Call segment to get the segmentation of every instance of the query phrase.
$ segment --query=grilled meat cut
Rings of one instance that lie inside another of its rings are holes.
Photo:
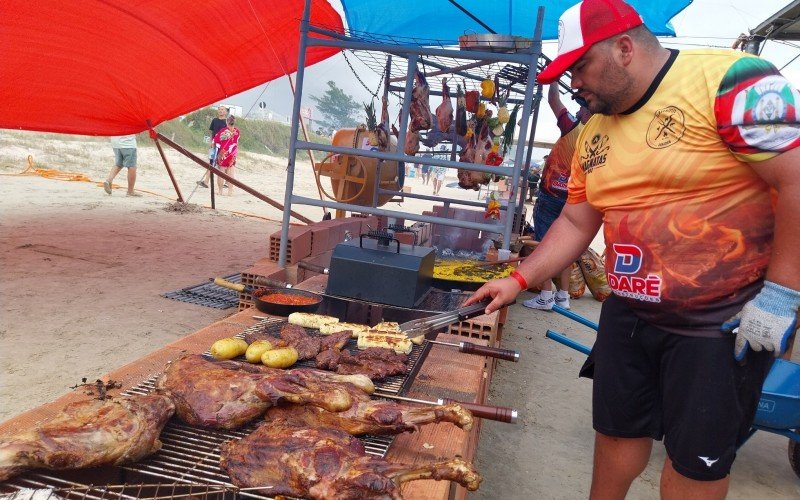
[[[371,382],[366,376],[347,376],[309,369],[280,370],[257,365],[227,361],[210,361],[199,355],[189,355],[170,363],[156,383],[156,391],[166,395],[175,403],[177,416],[186,423],[205,427],[235,429],[263,414],[267,408],[282,400],[297,404],[311,404],[321,406],[331,411],[342,411],[353,404],[348,392],[340,388],[337,383],[350,382],[369,394],[375,389]]]
[[[225,442],[222,446],[220,465],[228,474],[235,485],[241,487],[272,486],[260,491],[271,496],[284,495],[317,499],[401,499],[400,486],[403,482],[422,479],[448,480],[455,481],[472,491],[478,488],[481,478],[472,465],[458,458],[448,461],[425,465],[411,465],[391,463],[381,458],[367,456],[363,446],[358,439],[338,429],[297,427],[278,423],[266,423],[242,440]]]
[[[327,350],[319,354],[316,359],[318,368],[334,371],[342,375],[363,374],[373,380],[381,379],[393,375],[401,375],[407,372],[408,355],[396,353],[390,349],[371,347],[354,354],[344,351]]]
[[[135,462],[159,450],[162,445],[158,438],[163,427],[176,409],[168,397],[156,395],[122,397],[102,401],[95,399],[68,404],[59,414],[30,430],[13,435],[0,437],[0,481],[6,480],[28,469],[41,468],[58,470],[82,468],[113,464],[117,465]]]
[[[265,418],[270,422],[314,428],[325,427],[340,429],[354,436],[366,434],[382,435],[416,431],[419,425],[444,421],[451,422],[465,430],[471,430],[473,419],[471,412],[456,404],[436,406],[421,406],[417,407],[386,400],[374,400],[364,393],[353,387],[349,391],[354,402],[350,408],[341,412],[330,412],[318,407],[293,405],[278,405],[268,409]]]
[[[341,332],[329,336],[321,337],[310,335],[304,327],[286,323],[281,329],[279,334],[280,338],[273,337],[266,332],[250,332],[245,335],[245,341],[249,344],[257,340],[269,340],[276,348],[290,346],[295,348],[298,352],[298,361],[313,359],[322,351],[328,349],[342,350],[350,338],[351,332]]]

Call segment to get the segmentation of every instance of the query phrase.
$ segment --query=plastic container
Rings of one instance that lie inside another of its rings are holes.
[[[511,252],[510,249],[499,249],[498,252],[498,260],[502,261],[504,260],[508,260],[510,257]]]

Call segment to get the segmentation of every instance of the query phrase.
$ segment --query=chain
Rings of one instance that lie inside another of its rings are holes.
[[[377,99],[380,88],[383,82],[386,71],[386,66],[384,66],[384,70],[380,77],[378,86],[374,93],[369,88],[363,81],[360,77],[358,73],[354,68],[351,63],[346,54],[346,51],[341,51],[347,64],[353,73],[357,80],[370,95],[375,99]]]

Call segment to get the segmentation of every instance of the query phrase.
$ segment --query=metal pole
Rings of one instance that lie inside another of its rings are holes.
[[[304,138],[307,142],[311,142],[302,116],[299,116],[299,122],[302,129],[303,134]],[[311,150],[307,150],[308,155],[310,161],[312,165],[312,169],[316,170],[316,164]],[[287,75],[288,79],[293,95],[297,92],[291,75]],[[323,198],[323,194],[321,190],[319,185],[316,186],[321,200]],[[327,214],[327,209],[323,207],[323,214]]]
[[[307,44],[311,4],[311,0],[305,0],[304,12],[301,24],[297,74],[296,79],[296,91],[294,97],[287,170],[287,176],[284,201],[285,210],[283,214],[278,265],[282,268],[286,266],[286,260],[288,243],[289,219],[291,207],[295,168],[297,136],[299,127],[300,108],[302,95]]]
[[[544,7],[538,8],[534,40],[532,47],[534,49],[530,57],[524,104],[520,129],[519,138],[524,138],[527,134],[527,129],[530,116],[533,98],[533,88],[536,82],[538,55],[541,50],[541,34],[544,12]],[[503,234],[503,249],[509,249],[511,232],[516,205],[515,197],[517,193],[520,175],[520,170],[517,166],[522,164],[524,149],[520,147],[520,142],[518,141],[514,164],[512,180],[511,193],[509,197],[509,204]]]
[[[520,203],[517,212],[517,219],[520,224],[520,227],[523,227],[522,222],[522,213],[526,199],[528,187],[527,179],[530,171],[531,165],[532,150],[535,142],[535,133],[537,125],[542,96],[542,86],[537,84],[537,90],[534,107],[531,128],[531,132],[529,138],[526,159],[524,166],[522,187],[520,195]]]
[[[158,133],[152,128],[152,124],[150,120],[147,120],[147,124],[150,129],[149,133],[151,137],[154,141],[167,171],[170,179],[176,192],[178,197],[177,202],[184,202],[184,200],[178,184],[170,167],[168,161],[160,144],[158,138]]]

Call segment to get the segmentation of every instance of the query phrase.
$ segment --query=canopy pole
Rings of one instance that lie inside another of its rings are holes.
[[[259,192],[238,180],[226,174],[217,168],[211,166],[206,162],[176,143],[167,138],[162,134],[151,129],[151,137],[153,133],[162,141],[177,151],[204,168],[235,186],[278,209],[285,213],[286,218],[290,215],[307,224],[312,224],[313,221],[293,211],[287,213],[284,206],[278,202]]]
[[[301,21],[296,82],[297,86],[294,97],[288,157],[287,174],[284,197],[284,205],[290,210],[292,203],[292,192],[294,187],[295,165],[297,150],[297,137],[300,119],[300,109],[304,79],[304,75],[310,18],[311,0],[305,0],[304,5],[303,17]],[[289,230],[289,213],[285,210],[283,215],[279,251],[278,265],[282,268],[286,267],[287,261]],[[313,224],[309,220],[306,224]]]
[[[299,121],[304,137],[307,142],[311,142],[303,119],[302,114],[298,116]],[[288,80],[294,97],[296,93],[294,82],[291,74],[287,74]],[[312,169],[316,170],[316,163],[311,150],[307,150],[308,155],[312,165]],[[320,186],[317,182],[317,187],[320,200],[323,200],[323,194]],[[328,213],[328,209],[326,207],[322,207],[324,215]]]
[[[159,134],[152,128],[152,124],[150,120],[147,120],[147,124],[149,129],[149,136],[153,139],[164,164],[174,188],[178,197],[177,202],[184,202],[184,200],[181,191],[166,157],[164,152],[158,139]]]

